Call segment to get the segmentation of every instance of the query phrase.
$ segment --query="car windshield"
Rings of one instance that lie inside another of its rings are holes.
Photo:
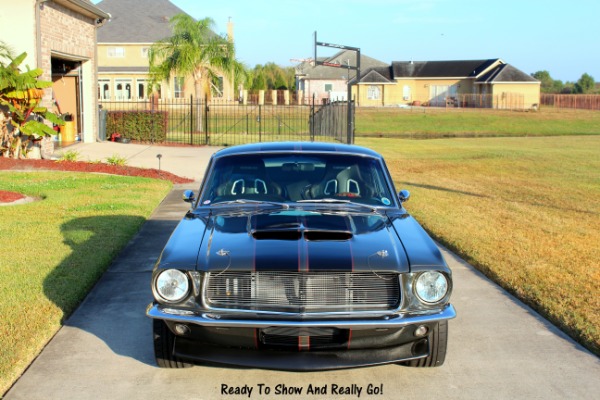
[[[394,203],[382,163],[379,159],[363,156],[331,153],[323,154],[295,154],[251,154],[228,156],[216,159],[203,188],[200,204],[205,206],[228,202],[232,204],[246,204],[250,201],[289,203],[342,205],[348,202],[378,206],[390,206]]]

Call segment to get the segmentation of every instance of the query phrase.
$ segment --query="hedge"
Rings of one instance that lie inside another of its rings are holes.
[[[120,137],[142,142],[166,142],[168,113],[164,111],[146,111],[148,110],[138,111],[108,111],[106,124],[107,139],[110,139],[113,134],[118,134]]]

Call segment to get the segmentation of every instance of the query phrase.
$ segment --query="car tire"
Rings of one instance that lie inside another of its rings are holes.
[[[155,357],[157,365],[162,368],[188,368],[194,365],[173,355],[173,350],[175,339],[175,335],[170,330],[164,321],[155,319],[153,319],[153,336]]]
[[[448,335],[448,321],[440,321],[428,336],[430,351],[429,357],[408,361],[402,364],[412,367],[436,367],[440,366],[444,363],[446,355]]]

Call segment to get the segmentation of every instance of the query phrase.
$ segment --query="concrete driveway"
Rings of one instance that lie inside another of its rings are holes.
[[[444,250],[444,254],[454,273],[453,301],[459,317],[450,322],[449,348],[445,364],[441,368],[415,369],[394,365],[313,373],[298,373],[224,367],[198,367],[182,370],[159,369],[154,363],[150,321],[144,314],[146,305],[152,301],[149,283],[153,264],[168,237],[187,208],[181,200],[181,192],[192,185],[175,187],[127,248],[123,251],[82,304],[22,377],[6,395],[6,399],[182,399],[247,398],[409,399],[418,398],[481,399],[571,399],[597,398],[600,391],[600,360],[567,337],[552,325],[494,284],[461,259]],[[326,390],[324,396],[308,393],[310,388]],[[222,391],[223,384],[240,394],[227,394]]]

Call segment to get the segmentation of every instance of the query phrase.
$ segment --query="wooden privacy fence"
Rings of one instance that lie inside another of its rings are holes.
[[[542,105],[559,109],[563,108],[568,109],[597,110],[596,111],[600,110],[600,95],[577,95],[555,94],[541,94],[541,103]]]

